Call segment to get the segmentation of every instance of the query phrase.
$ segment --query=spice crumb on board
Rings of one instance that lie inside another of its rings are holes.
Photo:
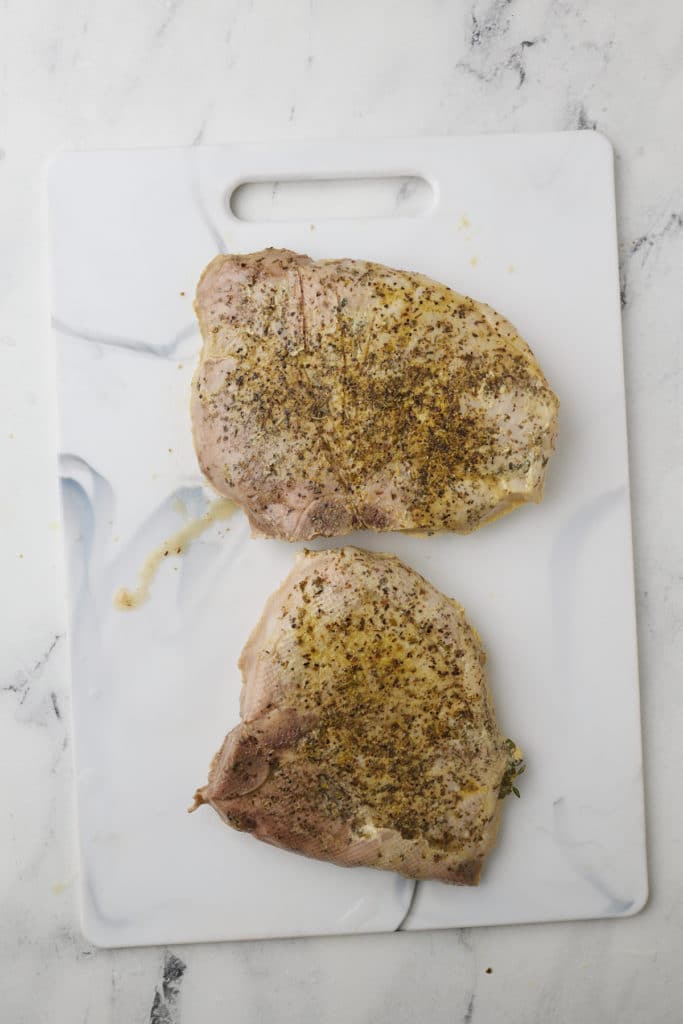
[[[493,970],[490,966],[486,968],[485,973],[490,975],[491,974],[493,973]]]

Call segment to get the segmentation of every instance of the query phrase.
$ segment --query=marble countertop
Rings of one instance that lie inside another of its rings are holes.
[[[5,783],[0,797],[4,829],[0,852],[0,990],[3,1020],[16,1024],[46,1021],[253,1022],[530,1022],[668,1022],[678,1018],[683,1000],[683,875],[680,870],[683,818],[677,811],[683,714],[678,675],[683,654],[683,541],[680,529],[682,257],[683,253],[682,12],[672,0],[656,7],[644,0],[583,5],[574,0],[478,0],[474,3],[306,0],[206,0],[94,5],[87,0],[32,5],[11,0],[0,8],[0,445],[5,486],[0,509],[2,640],[0,647],[0,747]],[[56,488],[54,359],[48,312],[44,174],[46,158],[56,150],[178,145],[275,138],[408,135],[599,128],[616,149],[627,393],[630,438],[651,898],[645,910],[631,919],[427,933],[102,951],[89,946],[79,932],[63,573]]]

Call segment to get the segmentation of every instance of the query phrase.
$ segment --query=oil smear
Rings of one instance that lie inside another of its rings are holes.
[[[234,502],[228,499],[218,499],[210,504],[206,512],[200,517],[189,522],[159,545],[146,559],[140,570],[137,586],[133,589],[119,588],[114,595],[114,606],[120,610],[130,610],[138,607],[146,601],[149,596],[151,585],[161,564],[169,557],[181,555],[190,544],[216,522],[225,520],[231,517],[238,507]]]

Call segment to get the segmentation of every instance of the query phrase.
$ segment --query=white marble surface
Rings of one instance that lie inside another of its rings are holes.
[[[681,455],[680,273],[683,244],[683,157],[680,131],[683,76],[683,18],[678,3],[513,0],[473,4],[315,0],[171,3],[93,5],[85,0],[27,4],[12,0],[0,8],[0,445],[5,486],[0,507],[2,644],[0,651],[0,748],[3,764],[0,944],[2,1018],[12,1022],[67,1021],[292,1021],[504,1021],[665,1022],[679,1019],[683,996],[683,875],[680,871],[683,819],[678,810],[683,705],[680,698],[683,549],[680,527]],[[555,129],[598,124],[616,147],[639,622],[651,900],[642,914],[627,920],[398,935],[99,952],[86,945],[77,928],[61,548],[56,523],[54,371],[46,292],[44,162],[55,149],[129,147],[281,137],[360,136]]]

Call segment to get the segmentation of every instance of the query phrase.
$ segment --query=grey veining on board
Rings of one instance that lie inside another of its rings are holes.
[[[572,568],[578,565],[581,550],[588,536],[607,512],[629,499],[624,487],[601,494],[580,507],[557,539],[550,559],[551,587],[555,627],[554,646],[558,677],[566,679],[565,692],[572,693],[572,672],[576,670],[574,664],[574,652],[581,647],[581,634],[575,624],[576,612],[575,580]],[[633,900],[621,897],[615,890],[609,871],[613,865],[606,865],[607,870],[598,871],[591,857],[593,842],[582,838],[581,829],[578,834],[569,827],[573,808],[578,795],[573,792],[571,751],[567,750],[564,784],[566,788],[553,802],[553,834],[557,844],[580,878],[604,899],[604,913],[612,914],[627,913],[633,905]],[[632,781],[634,793],[642,780],[639,766]]]
[[[14,1022],[65,1021],[264,1021],[508,1022],[676,1020],[683,998],[683,879],[679,868],[683,822],[676,812],[683,713],[677,690],[683,651],[683,542],[680,527],[681,404],[680,270],[683,253],[683,141],[680,134],[683,13],[675,1],[585,4],[570,0],[503,0],[458,4],[440,0],[330,4],[326,0],[154,2],[141,9],[130,0],[96,9],[84,0],[41,8],[11,0],[0,12],[0,416],[6,501],[1,504],[3,633],[0,667],[0,721],[6,778],[17,780],[3,786],[2,907],[0,954],[4,1015]],[[223,142],[238,139],[552,130],[574,127],[603,130],[615,144],[631,458],[652,898],[644,913],[630,920],[368,937],[99,952],[81,939],[76,914],[69,706],[54,458],[54,364],[48,323],[41,202],[44,160],[54,150]]]
[[[187,357],[196,351],[199,332],[196,322],[188,324],[167,341],[154,344],[142,339],[123,337],[95,332],[88,328],[71,326],[52,316],[52,328],[64,337],[94,345],[123,349],[140,354],[171,360],[179,360]]]

